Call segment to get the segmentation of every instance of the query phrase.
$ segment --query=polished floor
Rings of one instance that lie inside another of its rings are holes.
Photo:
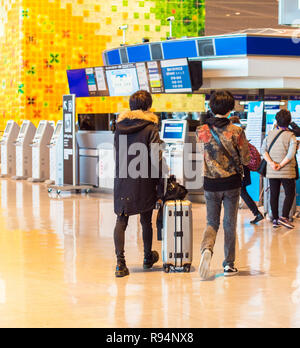
[[[132,275],[124,279],[115,279],[114,274],[115,261],[112,235],[115,220],[111,196],[96,194],[77,196],[50,197],[44,185],[1,179],[0,184],[0,327],[162,327],[166,328],[225,327],[300,327],[300,219],[296,223],[296,229],[291,231],[284,228],[274,231],[267,220],[256,227],[249,224],[251,216],[248,210],[240,210],[238,225],[238,252],[237,265],[241,271],[238,277],[227,279],[223,278],[221,265],[223,258],[223,232],[219,233],[212,265],[212,277],[204,282],[199,279],[198,272],[200,239],[205,225],[205,205],[194,205],[194,267],[191,274],[163,274],[160,263],[152,272],[141,270],[142,250],[141,230],[136,217],[131,218],[126,240],[127,260]],[[154,246],[159,251],[162,245],[155,238]]]

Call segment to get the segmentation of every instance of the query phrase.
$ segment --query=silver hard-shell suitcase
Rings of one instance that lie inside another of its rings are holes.
[[[162,250],[164,271],[168,273],[171,271],[177,271],[190,272],[193,255],[193,235],[192,212],[192,203],[186,200],[184,201],[170,201],[166,202],[164,207],[163,228],[163,237]]]

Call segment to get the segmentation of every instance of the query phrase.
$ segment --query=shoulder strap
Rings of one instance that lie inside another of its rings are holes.
[[[274,139],[270,145],[268,151],[269,154],[271,150],[274,145],[281,135],[281,134],[285,132],[285,130],[280,131],[279,133]]]
[[[226,148],[225,148],[218,135],[215,131],[213,127],[214,126],[209,125],[210,130],[213,137],[217,143],[224,154],[234,166],[238,174],[241,174],[241,170],[240,166],[238,166],[234,158],[233,157]]]

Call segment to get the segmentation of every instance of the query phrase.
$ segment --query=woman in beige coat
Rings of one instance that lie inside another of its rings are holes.
[[[289,222],[289,218],[290,212],[295,198],[296,186],[296,179],[297,175],[296,170],[296,163],[297,141],[296,137],[292,131],[288,128],[291,122],[291,113],[286,110],[282,110],[276,115],[277,127],[270,132],[264,141],[262,148],[262,153],[267,163],[267,175],[266,175],[270,182],[270,186],[271,196],[270,201],[273,219],[273,227],[276,228],[283,226],[291,229],[295,226]],[[281,217],[279,217],[279,197],[281,184],[283,185],[285,192],[285,199],[283,207],[283,212]],[[270,151],[268,149],[277,136],[277,139]]]

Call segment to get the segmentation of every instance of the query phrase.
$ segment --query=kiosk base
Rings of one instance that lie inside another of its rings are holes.
[[[45,183],[47,185],[54,185],[55,183],[55,181],[53,180],[46,180]]]
[[[37,183],[41,183],[45,182],[46,179],[31,178],[28,178],[27,180],[28,182]]]
[[[78,193],[78,194],[83,192],[87,194],[90,193],[93,187],[94,186],[88,185],[74,185],[76,186],[70,185],[50,185],[48,188],[48,192],[50,193],[54,191],[59,195],[62,192],[73,192]]]
[[[21,180],[28,180],[28,177],[20,176],[16,176],[12,177],[12,180],[20,181]]]

